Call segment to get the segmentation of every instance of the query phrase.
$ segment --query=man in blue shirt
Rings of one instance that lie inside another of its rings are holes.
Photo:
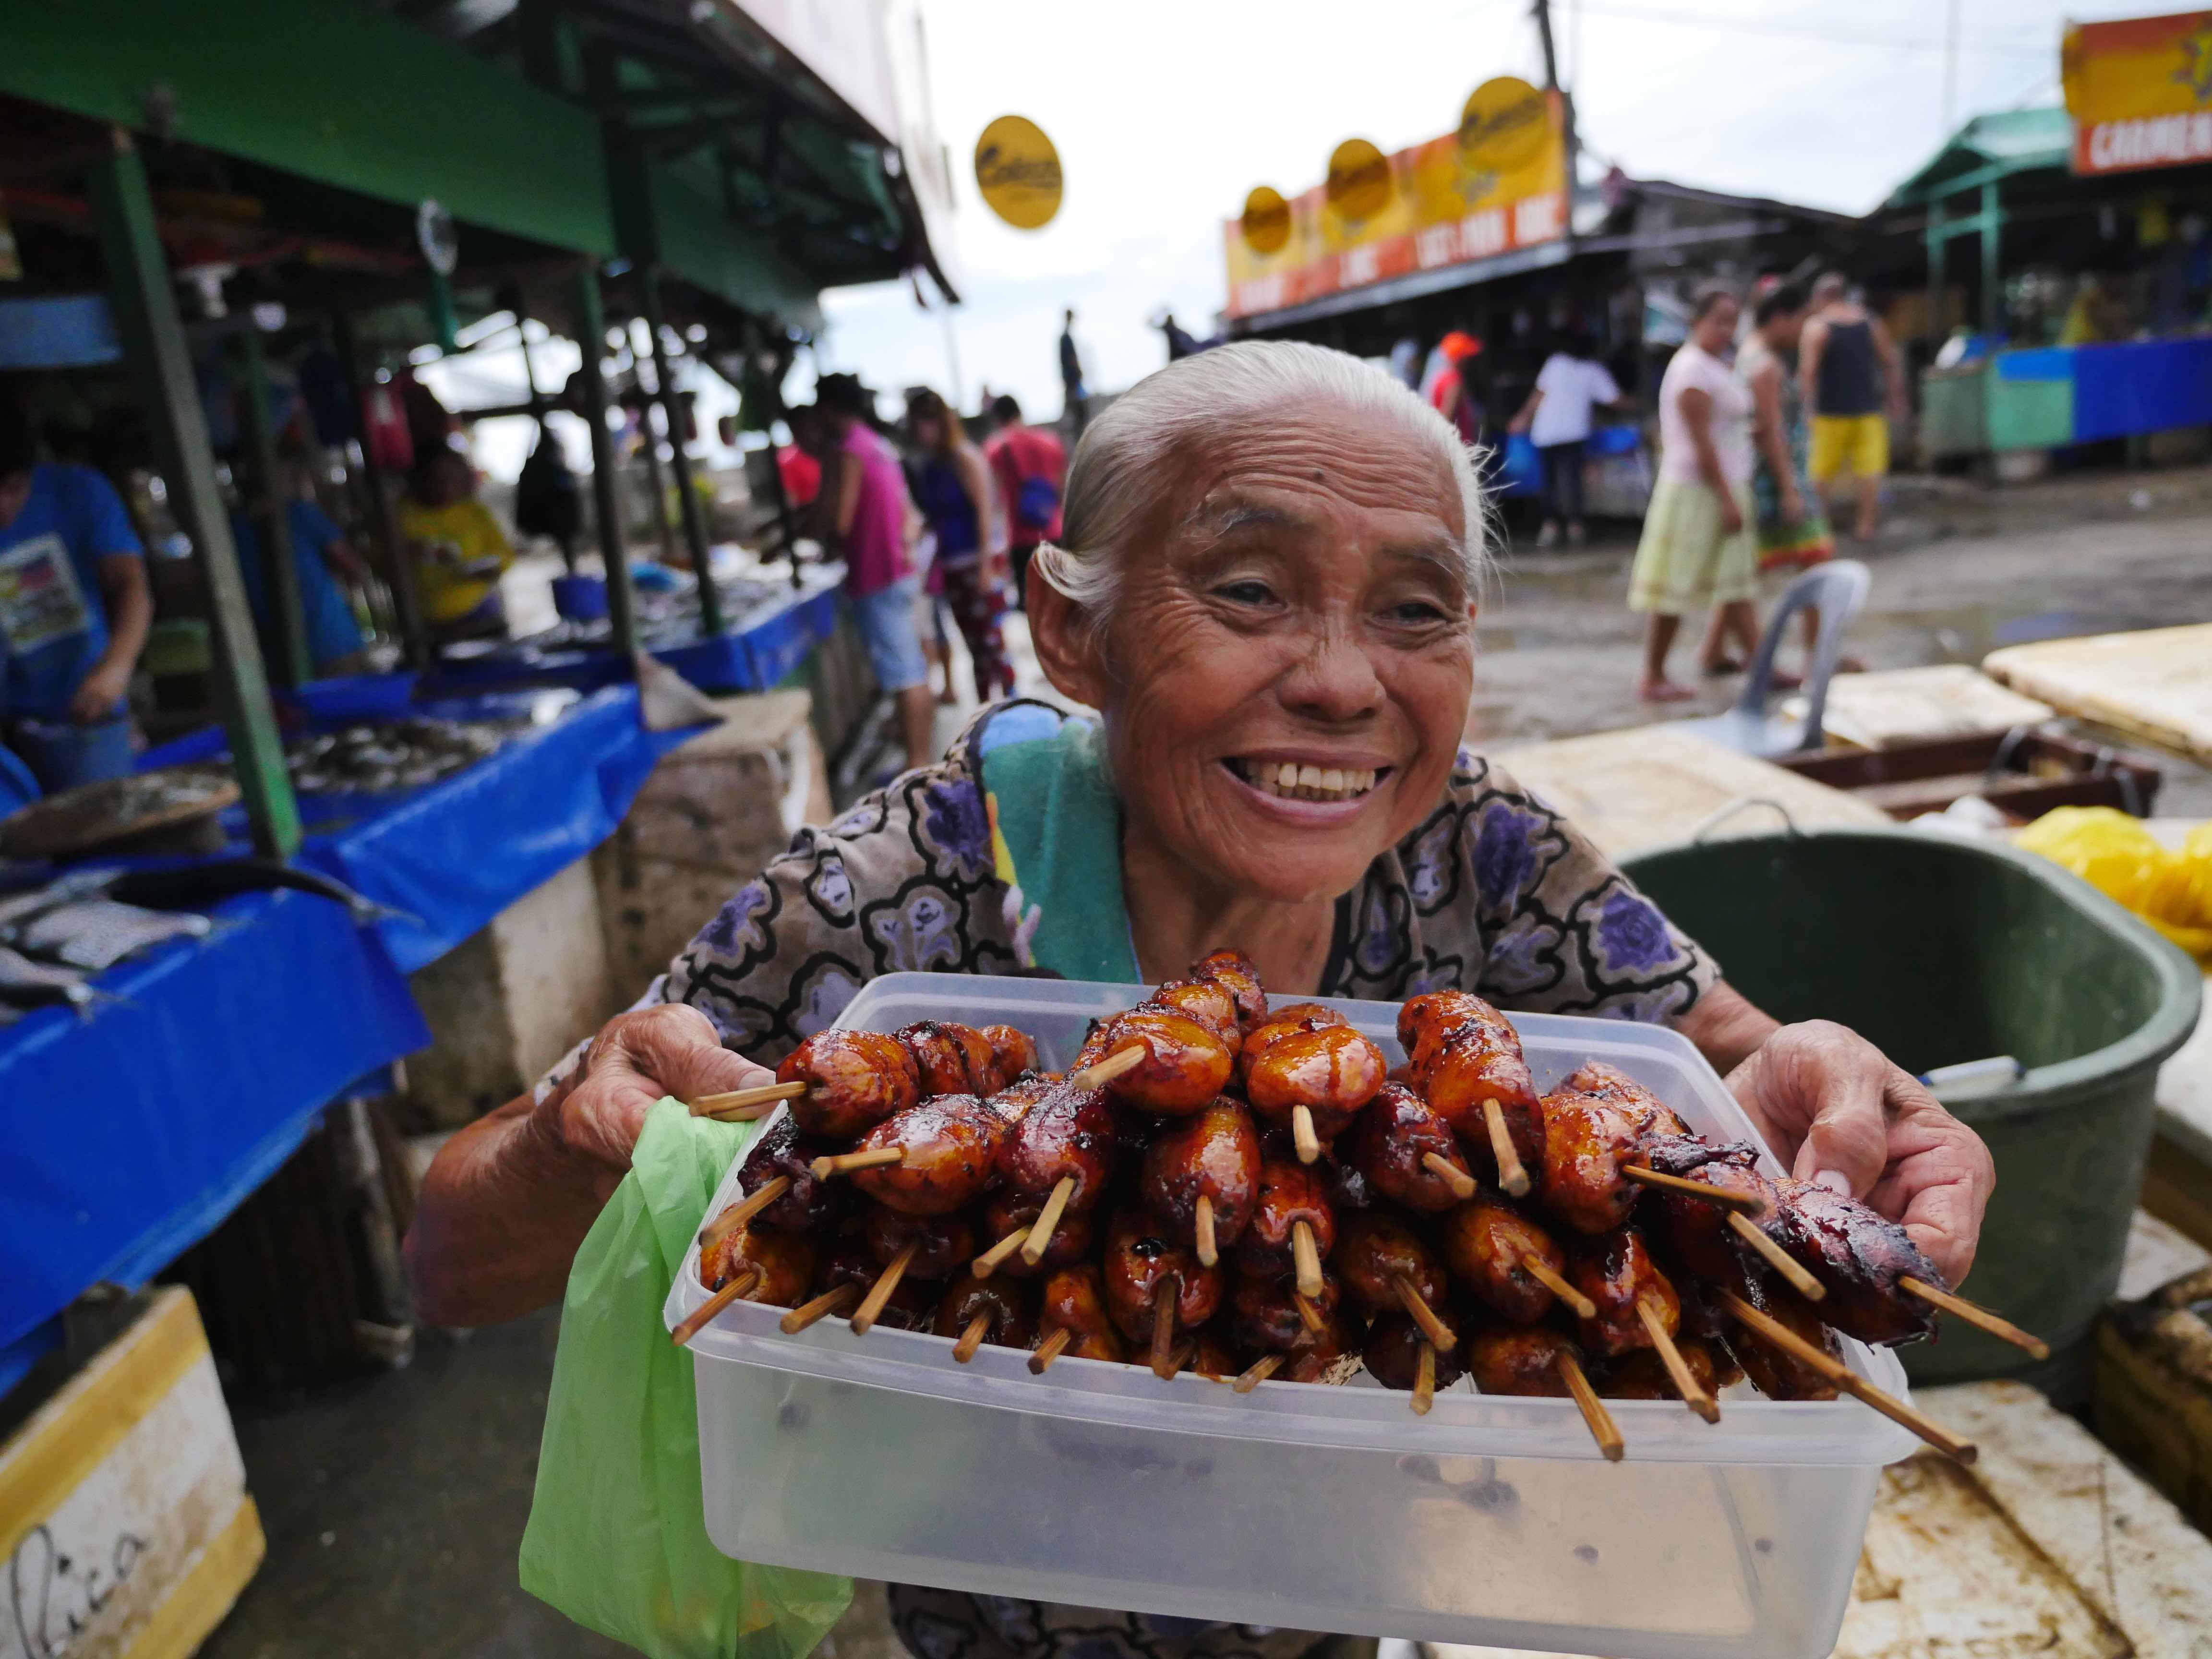
[[[288,526],[311,666],[317,678],[365,672],[364,640],[358,620],[337,580],[339,570],[353,575],[356,568],[343,531],[312,501],[288,496],[286,505]],[[276,662],[279,649],[273,601],[261,545],[260,527],[254,514],[241,509],[231,514],[231,525],[242,576],[265,661]]]
[[[104,477],[89,468],[39,462],[29,415],[13,388],[0,388],[0,659],[5,662],[0,702],[9,740],[49,791],[128,773],[131,765],[125,694],[151,624],[152,605],[141,544],[120,499]]]

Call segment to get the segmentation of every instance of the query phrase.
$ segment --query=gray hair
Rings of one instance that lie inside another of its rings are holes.
[[[1298,412],[1332,404],[1393,422],[1407,442],[1431,452],[1454,480],[1462,508],[1462,568],[1470,594],[1479,590],[1490,568],[1489,513],[1474,459],[1451,423],[1396,378],[1345,353],[1305,343],[1270,341],[1231,343],[1185,357],[1145,378],[1090,423],[1077,449],[1066,481],[1061,538],[1037,547],[1034,564],[1053,587],[1087,612],[1093,626],[1103,626],[1115,605],[1128,547],[1157,501],[1160,479],[1180,448],[1260,420],[1297,418]]]

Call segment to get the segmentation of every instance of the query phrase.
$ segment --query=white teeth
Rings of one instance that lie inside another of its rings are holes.
[[[1236,761],[1231,763],[1239,775],[1258,788],[1288,799],[1341,800],[1365,794],[1376,785],[1377,769],[1323,768],[1308,763]]]
[[[1278,769],[1276,781],[1280,789],[1286,791],[1296,787],[1298,781],[1298,769],[1296,763],[1284,763]]]
[[[1319,768],[1310,765],[1302,765],[1297,769],[1296,781],[1302,788],[1309,790],[1319,787],[1322,782],[1322,774]]]
[[[1321,775],[1320,786],[1324,792],[1340,795],[1345,792],[1346,785],[1346,774],[1340,769],[1328,769]]]

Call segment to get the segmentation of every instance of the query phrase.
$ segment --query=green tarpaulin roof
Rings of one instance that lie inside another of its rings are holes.
[[[2063,169],[2069,165],[2073,142],[2071,118],[2063,106],[1987,113],[1972,118],[1929,160],[1897,187],[1885,205],[1892,210],[1920,206],[1950,193],[1945,187],[1956,180],[1994,168],[2005,174],[2050,168]]]

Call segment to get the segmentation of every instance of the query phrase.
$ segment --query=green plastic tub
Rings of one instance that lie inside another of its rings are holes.
[[[1676,923],[1713,951],[1730,983],[1779,1019],[1831,1018],[1863,1032],[1910,1072],[2008,1054],[2028,1068],[2017,1085],[1952,1106],[1990,1146],[1999,1179],[1966,1292],[2051,1342],[2055,1355],[2047,1366],[1952,1319],[1938,1340],[1902,1350],[1912,1378],[1931,1383],[2010,1374],[2037,1383],[2063,1401],[2086,1394],[2091,1324],[2116,1287],[2152,1133],[2155,1073],[2196,1024],[2202,981],[2193,962],[2143,923],[2057,866],[2004,846],[1960,842],[1901,829],[1776,834],[1680,845],[1634,856],[1625,867]]]

